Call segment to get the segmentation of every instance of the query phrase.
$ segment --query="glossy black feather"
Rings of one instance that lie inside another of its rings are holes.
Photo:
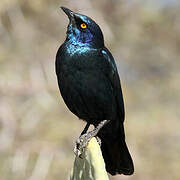
[[[123,124],[124,120],[124,105],[120,82],[120,81],[116,65],[113,57],[107,48],[104,47],[104,42],[102,33],[98,25],[92,20],[86,16],[80,14],[74,13],[72,20],[70,16],[70,23],[68,28],[66,41],[60,46],[56,56],[56,72],[60,91],[65,103],[71,112],[81,119],[82,119],[95,126],[97,126],[101,121],[106,119],[111,121],[99,131],[98,135],[101,139],[102,143],[101,147],[107,170],[111,175],[120,174],[131,175],[134,170],[133,163],[125,142],[125,137]],[[85,30],[77,29],[80,27],[76,25],[76,21],[74,17],[79,18],[86,23],[89,29]]]

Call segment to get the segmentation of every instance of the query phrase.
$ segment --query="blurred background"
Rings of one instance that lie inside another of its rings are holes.
[[[153,0],[149,1],[137,0],[66,0],[1,0],[0,7],[0,168],[1,180],[61,180],[68,179],[74,159],[73,148],[75,141],[86,124],[78,120],[66,107],[59,93],[55,72],[55,56],[58,48],[65,38],[68,19],[59,7],[63,5],[75,11],[92,17],[101,27],[104,33],[106,46],[110,49],[116,61],[120,73],[126,108],[126,118],[125,125],[127,142],[135,164],[135,174],[129,177],[121,176],[110,177],[111,180],[161,180],[180,180],[180,174],[180,75],[180,3],[175,0]]]

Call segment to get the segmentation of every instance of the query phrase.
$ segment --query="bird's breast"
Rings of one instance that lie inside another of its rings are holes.
[[[112,119],[112,115],[114,114],[113,109],[115,102],[113,95],[113,90],[110,82],[105,72],[107,68],[106,63],[104,65],[103,62],[104,62],[101,56],[99,55],[97,50],[90,50],[85,48],[80,50],[78,46],[77,49],[71,48],[70,45],[68,49],[66,46],[65,51],[62,47],[60,50],[56,60],[56,69],[60,91],[63,98],[66,104],[70,110],[80,118],[89,121],[96,119],[103,120],[101,119],[107,118]]]
[[[68,43],[66,47],[67,54],[72,57],[73,56],[77,54],[80,55],[86,53],[91,50],[89,46],[85,46],[85,44],[81,43]]]
[[[87,120],[98,119],[102,119],[106,116],[106,112],[112,112],[113,96],[112,89],[111,85],[104,75],[102,74],[97,70],[88,70],[80,69],[72,70],[68,73],[63,73],[61,77],[59,79],[59,85],[62,96],[66,104],[72,112],[78,116],[79,118]]]

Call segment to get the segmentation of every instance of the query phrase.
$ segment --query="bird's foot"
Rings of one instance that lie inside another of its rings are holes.
[[[81,158],[82,158],[82,153],[84,152],[84,148],[86,147],[88,143],[91,139],[93,136],[91,136],[91,132],[88,132],[88,133],[81,135],[77,140],[75,145],[74,150],[75,155]]]
[[[102,143],[100,138],[97,136],[96,135],[96,139],[100,147],[101,147],[101,143]]]
[[[102,127],[110,121],[111,120],[104,120],[100,122],[93,130],[81,135],[76,142],[74,150],[75,155],[81,158],[82,158],[82,154],[84,150],[84,149],[87,145],[89,141],[90,141],[92,137],[95,137],[97,138],[97,140],[99,144],[100,145],[101,145],[101,141],[99,137],[96,137],[97,136],[97,134]]]

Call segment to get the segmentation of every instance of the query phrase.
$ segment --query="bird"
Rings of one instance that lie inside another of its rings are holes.
[[[67,27],[66,38],[63,44],[59,48],[56,55],[55,67],[60,93],[66,105],[72,113],[76,115],[79,119],[83,120],[87,123],[76,143],[74,150],[77,156],[80,156],[83,150],[92,137],[96,137],[100,145],[102,153],[105,163],[106,171],[112,175],[121,174],[128,175],[132,175],[134,171],[134,167],[132,159],[125,141],[124,121],[125,117],[124,103],[120,79],[115,61],[110,51],[105,47],[103,34],[98,24],[88,16],[78,13],[76,13],[65,7],[60,7],[69,18],[69,23]],[[88,132],[89,125],[95,126],[93,130]]]

